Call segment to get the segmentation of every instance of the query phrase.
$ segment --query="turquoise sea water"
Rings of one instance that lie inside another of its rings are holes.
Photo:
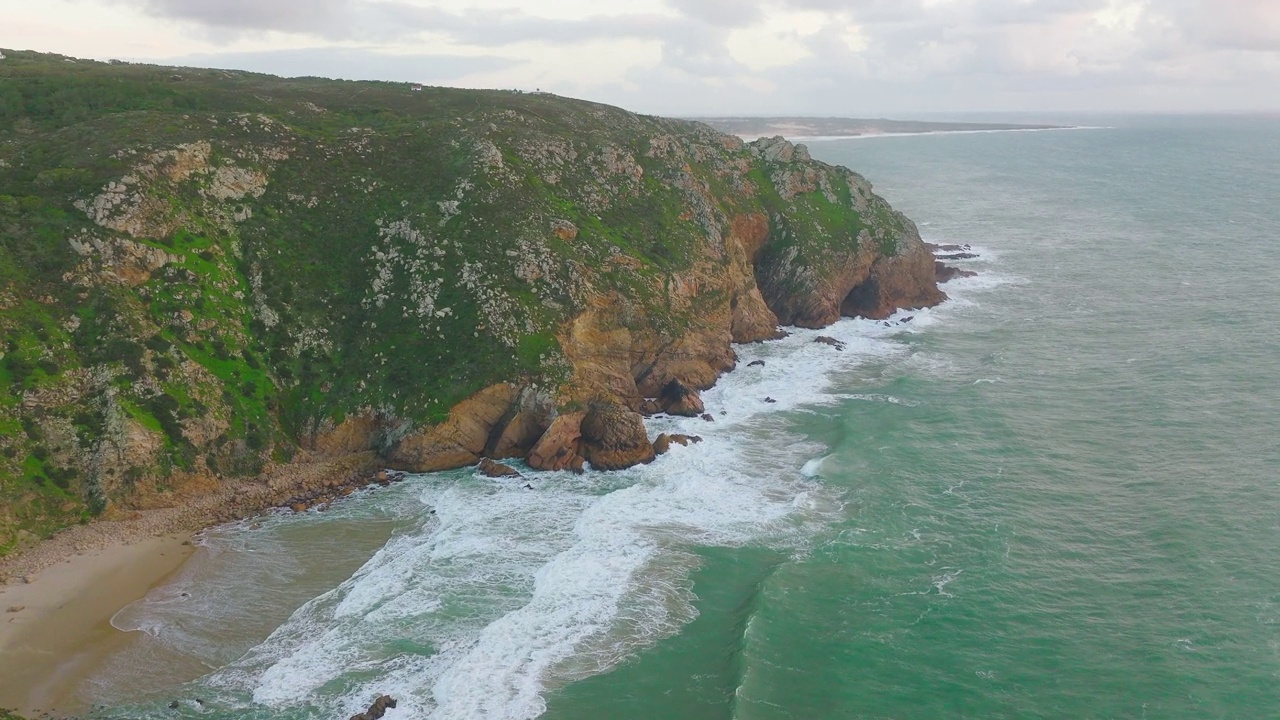
[[[84,689],[85,699],[134,715],[248,718],[344,718],[386,691],[402,701],[386,718],[698,719],[871,718],[1259,718],[1280,716],[1280,246],[1280,121],[1244,118],[1126,118],[1093,130],[841,140],[811,143],[813,156],[858,169],[933,242],[972,244],[982,257],[962,264],[981,275],[948,285],[953,301],[891,327],[860,320],[741,350],[743,366],[705,396],[718,421],[659,420],[650,429],[686,429],[707,439],[644,468],[613,474],[534,474],[534,490],[461,471],[421,477],[329,510],[217,530],[177,582],[120,613],[117,627],[146,630]],[[811,342],[820,333],[849,342],[844,353]]]

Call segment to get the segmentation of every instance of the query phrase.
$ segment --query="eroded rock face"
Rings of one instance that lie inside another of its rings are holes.
[[[697,391],[689,387],[677,379],[673,379],[664,386],[659,396],[659,401],[664,411],[670,414],[688,417],[696,417],[705,412],[704,405]]]
[[[413,472],[430,472],[473,465],[479,461],[493,430],[507,413],[520,395],[518,388],[512,384],[502,383],[488,388],[456,405],[450,412],[447,420],[441,424],[415,432],[402,439],[387,458],[389,465],[395,469]]]
[[[650,462],[655,458],[654,448],[647,435],[642,416],[619,405],[603,402],[594,402],[586,413],[581,424],[582,455],[595,468],[603,470],[619,470]]]
[[[533,469],[550,471],[567,470],[583,472],[585,459],[580,455],[581,443],[581,425],[586,414],[584,411],[558,415],[527,456],[527,462]]]
[[[550,426],[555,414],[553,399],[549,393],[535,388],[525,388],[492,432],[484,450],[485,456],[499,460],[526,456]]]
[[[880,258],[870,269],[867,278],[850,290],[840,305],[841,314],[853,317],[859,316],[874,319],[884,319],[899,309],[916,309],[933,306],[945,300],[946,296],[936,285],[933,257],[922,248],[899,256]]]

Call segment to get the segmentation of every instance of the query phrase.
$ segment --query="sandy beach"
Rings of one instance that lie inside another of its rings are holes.
[[[196,531],[294,502],[299,496],[324,499],[344,487],[369,484],[374,461],[371,452],[328,461],[302,462],[276,468],[258,478],[229,483],[215,490],[177,499],[172,507],[125,513],[124,517],[75,526],[0,562],[0,707],[34,717],[46,714],[56,717],[85,709],[76,704],[76,689],[111,654],[131,637],[110,626],[110,618],[124,606],[140,598],[179,569],[195,550],[188,541]]]
[[[186,534],[174,533],[130,543],[120,543],[73,556],[38,573],[0,588],[0,706],[31,715],[49,713],[55,716],[77,710],[74,700],[76,687],[127,635],[110,626],[110,618],[125,605],[140,598],[179,568],[193,551]]]

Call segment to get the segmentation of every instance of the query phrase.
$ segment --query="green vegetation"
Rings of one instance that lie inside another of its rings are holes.
[[[784,273],[802,291],[804,271],[830,252],[848,252],[865,229],[880,243],[893,242],[902,222],[876,198],[873,218],[854,211],[854,191],[843,174],[825,169],[831,193],[807,191],[784,200],[777,187],[777,171],[818,167],[815,163],[768,164],[703,125],[634,115],[615,108],[539,94],[430,88],[411,93],[404,84],[280,78],[250,73],[95,62],[6,50],[0,64],[0,470],[0,555],[14,546],[19,528],[43,535],[139,493],[165,489],[184,473],[252,474],[272,459],[287,459],[317,429],[367,409],[423,425],[443,419],[452,405],[494,382],[527,379],[554,385],[569,377],[557,332],[593,298],[626,298],[619,324],[675,337],[726,297],[713,287],[692,298],[673,298],[672,279],[700,264],[729,262],[716,247],[732,214],[767,211],[779,240],[767,252],[792,255]]]

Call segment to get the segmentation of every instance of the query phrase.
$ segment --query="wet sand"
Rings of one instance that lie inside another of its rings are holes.
[[[119,542],[76,555],[25,578],[16,579],[0,588],[0,706],[33,716],[48,713],[57,716],[84,710],[76,700],[77,688],[108,655],[128,641],[130,634],[118,631],[108,622],[122,607],[140,598],[175,572],[194,551],[186,533],[174,533],[132,542]]]

